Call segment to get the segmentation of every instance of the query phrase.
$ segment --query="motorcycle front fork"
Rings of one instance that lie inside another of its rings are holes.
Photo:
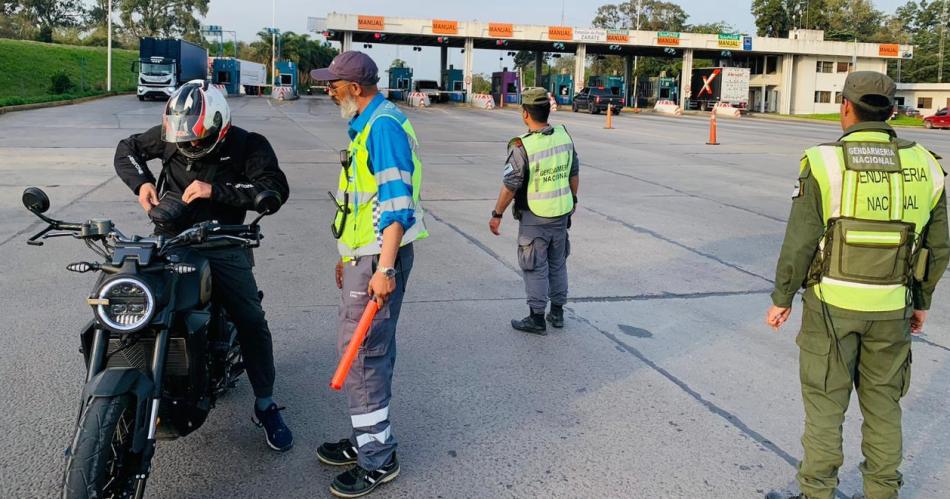
[[[164,368],[168,348],[169,330],[162,330],[157,334],[151,362],[151,378],[153,382],[153,389],[150,402],[145,406],[149,416],[147,422],[147,438],[143,451],[139,470],[136,475],[136,488],[134,498],[139,499],[144,498],[144,491],[150,469],[150,463],[155,451],[155,447]],[[90,381],[105,368],[108,358],[109,332],[102,329],[95,329],[88,365],[86,381]]]

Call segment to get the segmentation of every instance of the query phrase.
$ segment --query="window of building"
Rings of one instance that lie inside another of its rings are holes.
[[[817,61],[817,73],[834,73],[835,69],[835,63],[832,61]]]
[[[842,102],[842,92],[835,92],[835,97],[834,102],[837,104],[841,104]]]
[[[778,60],[778,56],[766,56],[766,74],[776,74],[777,72]]]
[[[831,91],[815,91],[815,103],[831,103]]]
[[[851,72],[853,68],[852,63],[850,62],[838,62],[837,65],[837,73],[844,73]]]
[[[919,97],[917,100],[917,109],[929,109],[933,107],[933,98],[929,97]]]

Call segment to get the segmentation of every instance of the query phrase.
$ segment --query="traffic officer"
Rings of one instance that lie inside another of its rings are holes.
[[[381,306],[344,384],[353,430],[349,438],[322,444],[317,451],[318,460],[330,465],[356,465],[336,477],[331,486],[332,494],[343,497],[358,497],[369,493],[379,485],[393,480],[399,473],[395,440],[390,423],[391,386],[396,352],[395,333],[407,282],[413,263],[413,242],[428,237],[420,199],[422,165],[417,154],[418,143],[413,127],[401,111],[377,91],[378,69],[371,57],[356,51],[347,51],[334,58],[329,67],[311,71],[314,80],[329,82],[329,93],[344,117],[349,119],[350,146],[340,154],[342,167],[336,199],[337,210],[332,229],[341,258],[336,267],[336,284],[342,291],[339,313],[338,351],[343,353],[369,300],[374,298]]]
[[[542,335],[546,334],[545,312],[549,298],[552,305],[547,319],[555,329],[563,327],[563,307],[567,300],[568,282],[566,259],[570,252],[568,229],[577,201],[579,162],[572,139],[563,125],[551,126],[548,121],[551,108],[547,90],[539,87],[525,88],[522,93],[522,118],[529,132],[511,140],[508,145],[508,157],[503,176],[503,184],[489,222],[491,233],[499,235],[503,212],[514,200],[513,215],[520,222],[518,238],[518,261],[523,272],[530,315],[521,320],[511,320],[512,327],[520,331]]]
[[[800,349],[800,376],[805,413],[804,454],[797,476],[802,494],[796,497],[827,499],[834,497],[842,458],[842,425],[853,385],[856,389],[863,417],[862,438],[864,495],[869,499],[897,498],[903,480],[898,468],[902,459],[901,415],[900,398],[908,392],[911,367],[911,334],[921,334],[934,290],[950,259],[944,175],[935,155],[919,144],[898,138],[886,121],[892,114],[896,86],[888,76],[875,72],[852,72],[845,81],[840,112],[844,134],[837,142],[814,147],[805,151],[777,270],[771,306],[765,320],[776,331],[788,318],[796,291],[804,286],[802,326],[796,341]]]

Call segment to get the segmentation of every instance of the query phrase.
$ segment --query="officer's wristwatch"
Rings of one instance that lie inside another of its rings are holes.
[[[396,274],[396,269],[391,267],[378,267],[377,272],[382,274],[386,277],[390,279],[395,278]]]
[[[491,214],[492,218],[496,218],[499,219],[503,218],[503,214],[500,214],[498,213],[494,210],[492,210]]]

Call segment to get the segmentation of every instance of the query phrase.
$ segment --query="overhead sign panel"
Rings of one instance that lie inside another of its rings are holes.
[[[737,34],[733,34],[719,33],[718,36],[718,47],[723,49],[738,50],[742,49],[742,39],[741,35]]]
[[[549,40],[568,41],[573,41],[573,28],[569,27],[559,26],[549,26],[548,31],[548,36]]]
[[[581,42],[606,42],[608,38],[608,33],[606,29],[599,29],[594,28],[590,29],[573,29],[573,40]]]
[[[611,29],[607,31],[607,42],[614,43],[621,43],[625,44],[630,42],[630,35],[628,30]]]
[[[505,23],[489,23],[489,37],[509,38],[513,36],[513,25]]]
[[[458,33],[458,22],[453,20],[432,20],[432,30],[434,34],[457,35]]]
[[[384,16],[370,16],[358,15],[358,30],[380,31],[384,29],[385,25]]]
[[[900,57],[900,52],[899,45],[895,44],[879,44],[879,56],[884,57]]]
[[[680,46],[680,32],[671,32],[661,31],[657,33],[657,44],[663,46]]]

